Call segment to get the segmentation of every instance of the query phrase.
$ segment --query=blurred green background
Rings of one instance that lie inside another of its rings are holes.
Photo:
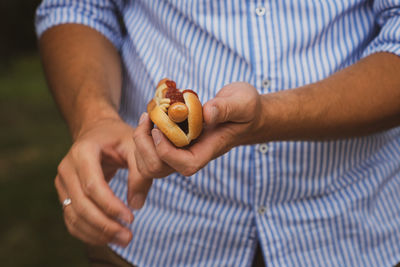
[[[53,183],[58,163],[67,151],[70,144],[70,139],[65,125],[48,91],[43,75],[36,44],[36,38],[34,32],[34,12],[40,1],[32,0],[9,0],[0,2],[0,30],[1,34],[0,51],[0,174],[0,265],[8,267],[21,266],[87,266],[82,244],[68,234],[63,222],[62,212]]]

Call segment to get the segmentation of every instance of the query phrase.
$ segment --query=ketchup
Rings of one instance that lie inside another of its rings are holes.
[[[169,98],[170,100],[170,104],[172,105],[173,103],[180,102],[184,103],[183,93],[178,90],[179,89],[169,87],[165,95],[165,98]]]
[[[184,93],[189,92],[196,95],[196,97],[198,97],[197,93],[192,90],[188,89],[182,91],[184,92],[182,92],[176,88],[176,86],[175,82],[171,81],[167,81],[166,84],[168,88],[165,94],[165,98],[169,98],[170,100],[170,104],[172,105],[173,103],[180,102],[185,103],[183,96]]]
[[[165,83],[168,88],[176,89],[176,83],[175,82],[171,80],[167,80]]]

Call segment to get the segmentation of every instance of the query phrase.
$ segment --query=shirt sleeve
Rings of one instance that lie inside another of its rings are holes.
[[[375,0],[373,6],[373,10],[375,14],[376,22],[380,25],[380,30],[378,34],[367,47],[363,54],[364,57],[377,52],[390,52],[400,56],[400,0]]]
[[[36,11],[35,23],[37,36],[39,37],[48,29],[59,24],[73,23],[85,25],[90,27],[96,30],[102,34],[113,43],[116,48],[120,49],[122,38],[121,29],[118,16],[118,3],[112,0],[43,0]]]

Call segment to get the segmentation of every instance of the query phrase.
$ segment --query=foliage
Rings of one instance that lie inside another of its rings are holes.
[[[0,261],[2,266],[61,266],[86,266],[82,245],[68,234],[63,223],[61,207],[53,183],[58,163],[67,150],[70,143],[65,124],[62,120],[46,88],[39,60],[37,55],[16,58],[7,70],[0,72],[0,193],[0,213],[2,217],[0,221]]]
[[[36,38],[34,28],[34,18],[35,10],[41,1],[39,0],[2,0],[0,3],[0,32],[2,36],[0,44],[0,65],[2,66],[10,64],[10,61],[17,55],[24,52],[29,52],[36,49]]]

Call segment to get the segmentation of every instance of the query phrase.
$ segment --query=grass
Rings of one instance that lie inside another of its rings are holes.
[[[0,74],[0,199],[0,261],[2,266],[36,266],[40,267],[53,266],[61,267],[66,266],[87,266],[82,244],[68,234],[64,225],[61,209],[53,183],[58,163],[67,151],[70,143],[66,127],[57,110],[47,89],[38,56],[34,54],[22,56],[14,61],[10,66],[1,69]]]

